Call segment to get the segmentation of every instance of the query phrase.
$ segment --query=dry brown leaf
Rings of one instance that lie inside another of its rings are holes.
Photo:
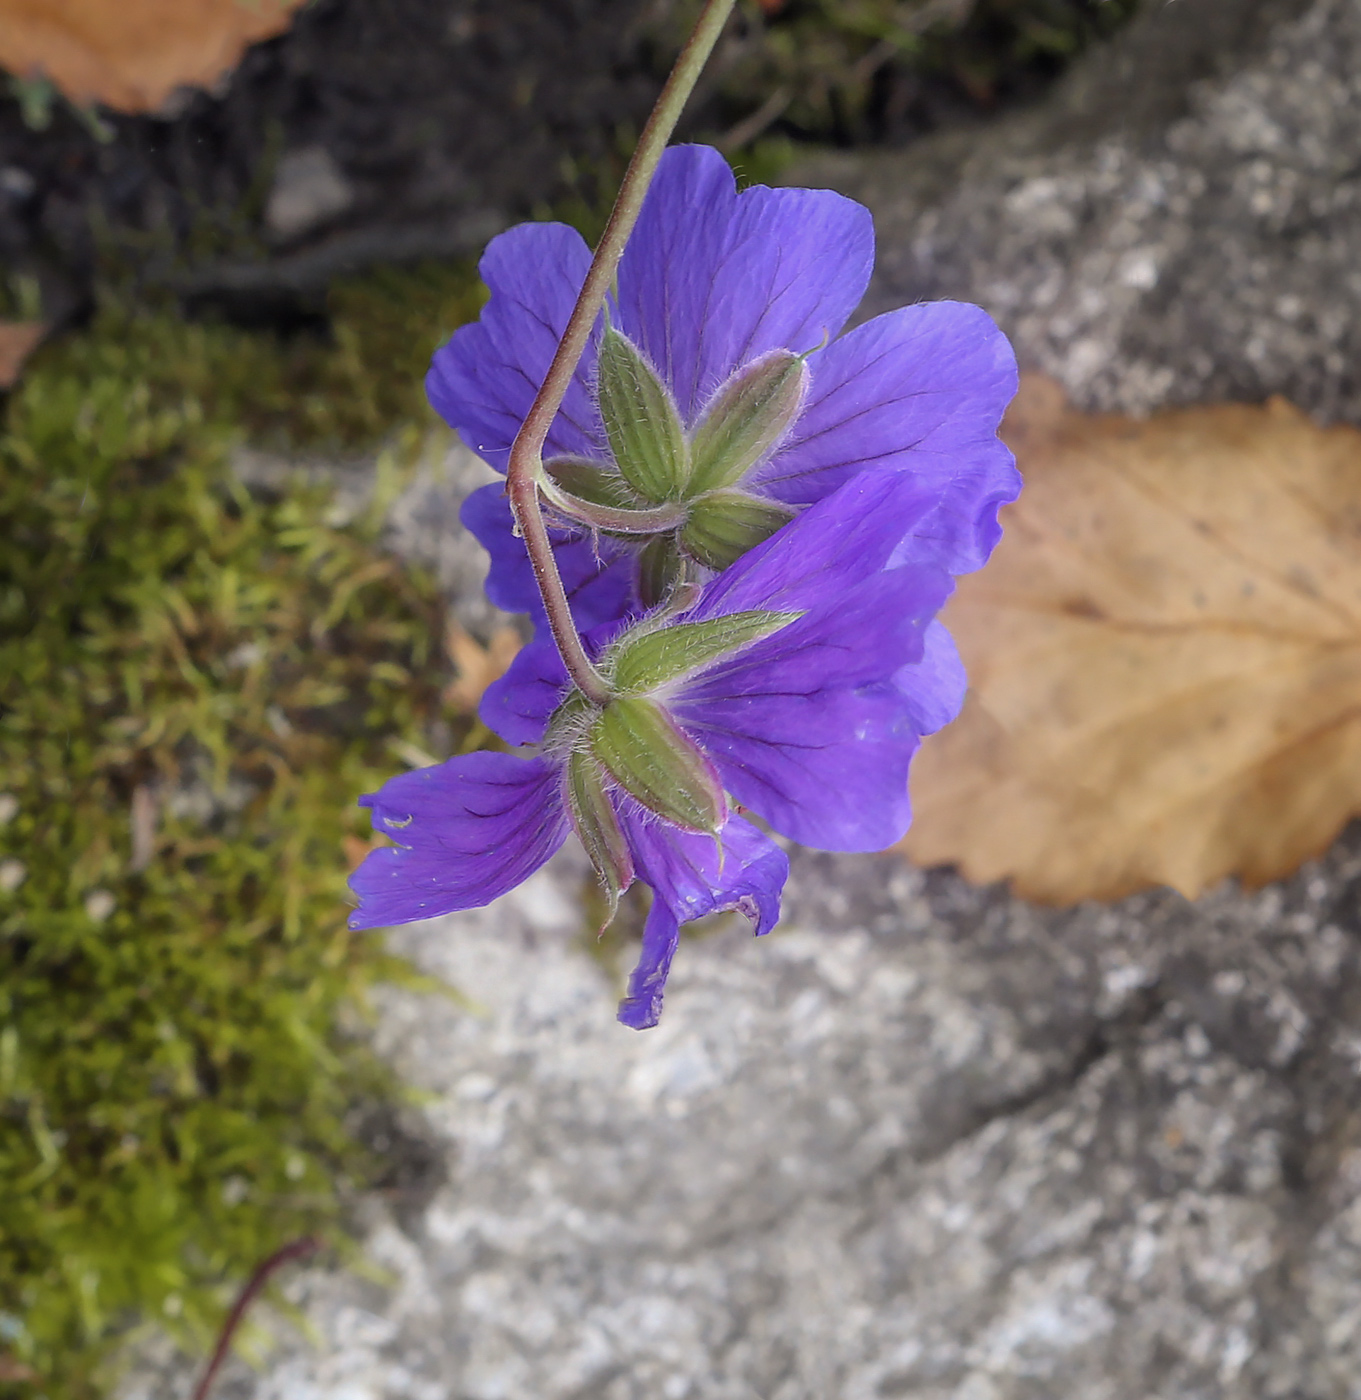
[[[445,639],[446,650],[458,673],[443,693],[445,702],[461,713],[474,714],[485,689],[506,672],[521,646],[520,636],[513,628],[505,627],[496,630],[485,647],[463,629],[459,623],[451,618],[447,624]]]
[[[19,1382],[36,1381],[40,1378],[31,1368],[11,1357],[0,1354],[0,1381],[8,1381]]]
[[[24,364],[28,357],[42,340],[48,329],[45,324],[37,322],[0,322],[0,390],[8,389],[18,381]]]
[[[1027,480],[1020,501],[1004,510],[1005,538],[985,571],[963,580],[945,613],[968,668],[972,688],[959,721],[924,743],[911,780],[917,817],[903,847],[918,864],[954,863],[978,883],[1009,877],[1019,895],[1054,903],[1113,897],[1161,883],[1192,897],[1231,873],[1253,886],[1281,877],[1326,848],[1347,820],[1361,811],[1361,433],[1347,427],[1321,429],[1281,399],[1261,407],[1226,405],[1170,413],[1146,422],[1075,414],[1051,380],[1028,379],[1003,429]]]
[[[283,31],[302,0],[0,0],[0,67],[22,76],[43,74],[77,104],[97,102],[121,111],[155,111],[179,86],[211,86],[237,63],[247,45]]]
[[[342,838],[342,849],[348,869],[353,872],[369,854],[378,849],[395,844],[392,840],[382,833],[374,832],[367,839],[347,832]]]

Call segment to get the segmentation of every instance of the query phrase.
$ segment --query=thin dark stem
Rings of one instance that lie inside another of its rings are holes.
[[[539,503],[543,447],[607,294],[655,170],[687,100],[731,12],[736,0],[708,0],[662,91],[640,138],[575,306],[547,374],[511,449],[507,472],[509,503],[527,549],[552,633],[567,670],[579,690],[596,705],[604,705],[610,698],[609,688],[590,661],[574,625]]]
[[[287,1263],[308,1257],[320,1248],[320,1242],[310,1237],[304,1237],[281,1248],[259,1265],[239,1295],[221,1330],[214,1352],[193,1394],[192,1400],[206,1400],[216,1376],[228,1353],[234,1336],[250,1306],[273,1274]]]

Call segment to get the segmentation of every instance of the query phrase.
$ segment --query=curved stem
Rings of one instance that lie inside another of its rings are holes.
[[[576,630],[539,503],[543,447],[606,296],[655,170],[685,104],[731,12],[736,0],[708,0],[654,107],[624,177],[619,193],[553,361],[512,447],[507,469],[509,503],[527,550],[554,639],[573,682],[592,703],[603,706],[610,698],[609,688],[591,662]]]
[[[235,1333],[251,1304],[274,1272],[287,1263],[308,1257],[320,1248],[320,1242],[310,1237],[304,1237],[281,1248],[259,1265],[239,1295],[221,1330],[212,1356],[193,1393],[193,1400],[207,1400],[216,1376],[227,1355]]]
[[[629,534],[656,534],[684,525],[688,517],[688,506],[682,502],[669,502],[638,508],[614,507],[585,500],[565,490],[546,476],[539,481],[539,489],[544,500],[558,512],[593,529]]]

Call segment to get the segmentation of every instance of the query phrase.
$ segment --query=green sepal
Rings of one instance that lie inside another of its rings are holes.
[[[648,502],[660,502],[680,497],[688,475],[688,450],[682,424],[669,392],[630,340],[609,326],[603,333],[598,363],[598,402],[609,443],[623,479]]]
[[[573,827],[601,882],[607,900],[607,915],[602,922],[601,930],[611,922],[617,909],[621,893],[632,884],[634,873],[632,856],[607,793],[601,771],[596,761],[584,752],[574,752],[567,762],[567,790],[570,816]]]
[[[698,671],[717,660],[776,633],[800,617],[803,613],[749,610],[699,622],[676,623],[646,633],[627,635],[615,644],[605,662],[616,690],[623,695],[645,694]]]
[[[684,566],[676,531],[652,537],[639,553],[639,594],[643,606],[650,609],[661,603],[683,576]]]
[[[697,832],[717,835],[726,820],[727,808],[721,784],[707,757],[679,728],[660,704],[641,697],[615,697],[601,712],[590,732],[590,750],[614,780],[647,809],[674,825]]]
[[[646,504],[628,485],[619,473],[590,459],[568,456],[560,456],[545,460],[544,469],[554,483],[570,495],[586,502],[615,509],[632,509]]]
[[[688,494],[693,495],[735,485],[779,442],[798,416],[810,376],[802,357],[785,350],[776,350],[758,359],[730,380],[718,393],[691,440],[691,464]]]
[[[542,498],[550,511],[568,520],[587,525],[591,530],[626,536],[654,536],[660,532],[673,531],[687,519],[687,508],[683,502],[673,501],[622,508],[597,504],[573,495],[549,480],[541,484]]]
[[[733,490],[712,491],[691,504],[689,517],[681,532],[681,545],[684,552],[716,572],[725,569],[752,548],[766,540],[793,517],[794,512],[781,504]]]
[[[574,687],[550,717],[544,741],[546,751],[567,754],[575,749],[578,741],[588,728],[590,718],[596,709],[585,696]]]

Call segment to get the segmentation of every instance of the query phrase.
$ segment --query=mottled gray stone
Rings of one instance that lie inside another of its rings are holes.
[[[590,955],[580,910],[585,870],[569,853],[494,907],[396,931],[394,945],[468,994],[472,1009],[392,990],[381,999],[380,1044],[429,1100],[413,1123],[413,1160],[442,1165],[363,1207],[364,1248],[389,1281],[313,1269],[289,1284],[314,1332],[306,1339],[276,1319],[277,1348],[258,1374],[234,1362],[220,1400],[1279,1400],[1361,1400],[1361,832],[1353,831],[1323,861],[1256,895],[1225,886],[1194,905],[1157,891],[1111,906],[1049,912],[889,858],[793,854],[785,923],[762,941],[736,923],[682,944],[661,1027],[639,1036],[612,1021],[619,972]],[[1357,383],[1361,8],[1354,0],[1272,6],[1229,0],[1175,0],[1088,64],[1037,114],[896,154],[827,158],[812,172],[868,200],[878,215],[882,257],[871,310],[917,296],[966,295],[997,313],[1029,363],[1051,370],[1087,405],[1141,411],[1171,402],[1284,392],[1321,416],[1361,417]],[[436,484],[402,527],[401,547],[438,560],[451,503]],[[184,1362],[148,1354],[123,1400],[167,1400],[188,1394]]]
[[[682,947],[661,1028],[638,1036],[611,1021],[617,979],[583,949],[580,864],[567,856],[495,907],[399,930],[395,945],[466,992],[474,1010],[392,991],[383,998],[380,1041],[408,1079],[431,1095],[424,1128],[449,1174],[429,1198],[368,1204],[368,1253],[393,1276],[390,1287],[318,1270],[293,1285],[318,1334],[312,1344],[288,1334],[259,1378],[239,1366],[221,1394],[258,1400],[504,1400],[948,1397],[952,1400],[1257,1396],[1317,1400],[1354,1395],[1361,1356],[1361,1159],[1355,1115],[1361,982],[1354,914],[1361,885],[1361,839],[1284,885],[1247,898],[1228,888],[1194,906],[1165,893],[1056,914],[884,859],[796,855],[785,926],[758,942],[736,924]],[[183,1394],[145,1378],[126,1398]]]
[[[1082,406],[1142,413],[1163,405],[1285,394],[1323,418],[1361,419],[1361,6],[1353,0],[1322,0],[1261,38],[1264,17],[1302,5],[1270,5],[1258,0],[1176,0],[1156,7],[1125,39],[1074,75],[1052,101],[1024,118],[984,131],[954,133],[906,153],[826,157],[795,172],[797,183],[828,183],[867,202],[875,210],[881,252],[868,312],[920,298],[961,296],[987,306],[1013,338],[1024,362],[1058,376]],[[1228,76],[1181,80],[1244,47],[1255,48]]]
[[[267,233],[275,240],[286,242],[311,232],[347,211],[355,201],[355,189],[332,154],[323,147],[310,146],[287,152],[281,157],[266,203],[264,216]]]
[[[504,479],[458,440],[438,433],[428,441],[415,473],[388,511],[387,544],[397,553],[432,570],[443,590],[448,594],[459,622],[484,642],[497,627],[508,625],[511,618],[488,602],[482,590],[488,567],[487,555],[459,519],[459,509],[471,491]]]
[[[244,446],[236,448],[231,461],[236,475],[252,488],[271,490],[292,479],[331,487],[333,494],[327,520],[337,525],[352,521],[373,503],[375,492],[386,492],[396,480],[401,488],[386,506],[385,544],[397,554],[432,571],[461,624],[482,640],[512,619],[487,601],[482,590],[488,567],[487,556],[458,517],[463,500],[478,487],[503,479],[448,431],[436,430],[421,443],[414,461],[403,472],[394,449],[341,461],[322,456],[296,457]]]

